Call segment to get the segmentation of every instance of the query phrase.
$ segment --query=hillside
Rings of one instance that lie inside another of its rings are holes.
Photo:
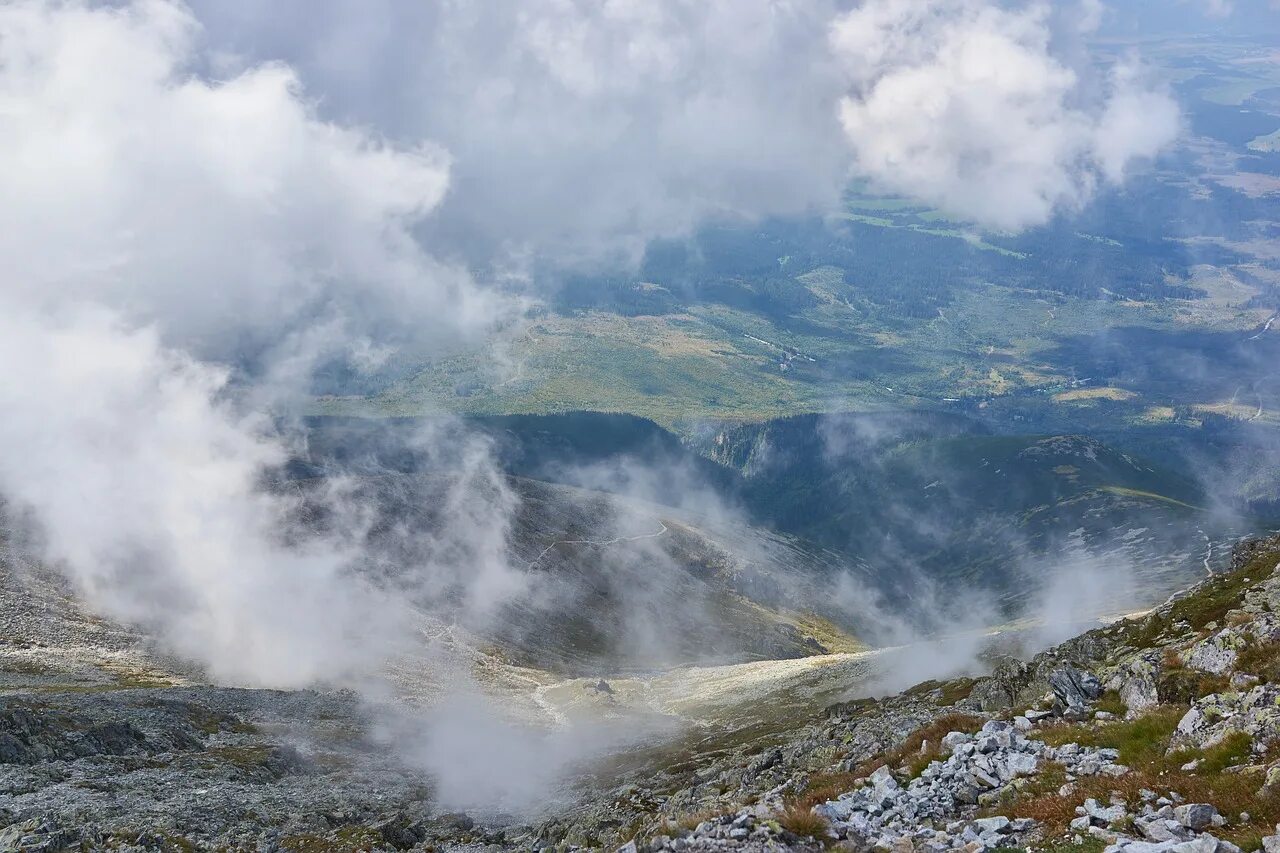
[[[871,584],[866,597],[886,596],[904,608],[911,593],[931,585],[947,590],[979,588],[1012,619],[1071,568],[1083,564],[1133,583],[1132,597],[1147,604],[1221,563],[1230,539],[1263,526],[1258,519],[1215,511],[1217,502],[1196,482],[1142,456],[1087,437],[998,434],[969,416],[916,413],[802,415],[754,424],[708,423],[684,439],[641,417],[575,411],[562,415],[479,418],[468,421],[489,436],[504,471],[525,481],[610,493],[657,508],[692,527],[754,528],[767,537],[781,537],[800,552],[799,575],[812,574],[812,563],[829,564],[826,574],[854,569],[861,583]],[[411,474],[424,464],[405,449],[408,437],[431,420],[313,419],[310,461],[300,465],[300,477],[349,470],[390,470]]]
[[[746,687],[746,668],[696,671],[669,691],[688,700],[712,679],[734,676],[715,713],[703,704],[701,724],[661,728],[592,762],[593,772],[568,789],[546,779],[535,783],[537,809],[505,816],[498,802],[472,802],[467,815],[456,812],[456,793],[414,763],[390,720],[348,692],[238,690],[206,686],[151,656],[144,671],[145,643],[83,633],[74,644],[75,605],[9,571],[3,595],[8,642],[0,656],[0,841],[6,849],[51,850],[72,847],[164,850],[227,849],[339,850],[436,849],[673,849],[814,850],[831,847],[978,851],[1015,845],[1048,851],[1152,850],[1255,849],[1280,817],[1280,793],[1272,786],[1280,724],[1276,714],[1280,539],[1238,546],[1229,568],[1142,617],[1102,627],[1025,660],[1000,656],[994,646],[973,662],[991,674],[921,683],[893,695],[880,687],[920,666],[911,649],[886,649],[866,657],[831,655],[831,663]],[[571,687],[595,698],[576,713],[616,716],[628,694],[624,679]],[[95,649],[97,670],[116,677],[84,680]],[[79,675],[65,666],[68,647],[78,648]],[[137,655],[127,677],[119,661]],[[825,689],[812,679],[825,668]]]

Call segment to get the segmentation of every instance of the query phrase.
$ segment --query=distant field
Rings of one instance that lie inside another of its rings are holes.
[[[1099,388],[1086,388],[1057,393],[1052,398],[1057,402],[1063,403],[1074,402],[1086,402],[1098,400],[1127,401],[1137,396],[1134,392],[1123,389],[1107,387]]]
[[[375,393],[319,396],[311,409],[322,414],[409,415],[442,410],[476,414],[547,413],[582,409],[636,414],[680,430],[705,419],[751,422],[804,412],[918,410],[969,413],[1015,431],[1121,431],[1211,426],[1220,421],[1269,426],[1280,409],[1280,390],[1271,379],[1280,350],[1280,322],[1263,328],[1280,307],[1280,159],[1273,152],[1280,136],[1280,63],[1268,47],[1248,40],[1149,38],[1141,50],[1182,98],[1190,128],[1181,148],[1128,181],[1123,192],[1100,191],[1098,202],[1075,217],[1018,235],[982,232],[913,200],[885,197],[866,185],[851,186],[835,219],[719,226],[651,252],[635,271],[568,283],[496,353],[482,349],[399,363]]]

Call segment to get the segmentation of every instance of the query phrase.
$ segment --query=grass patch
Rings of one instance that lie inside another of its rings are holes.
[[[826,819],[814,813],[809,809],[793,804],[782,811],[777,818],[779,825],[790,832],[803,838],[810,838],[825,840],[828,823]]]
[[[1077,805],[1089,796],[1105,802],[1113,792],[1119,793],[1132,807],[1141,801],[1140,792],[1144,788],[1164,794],[1173,790],[1190,802],[1213,803],[1229,820],[1229,824],[1216,834],[1247,850],[1256,848],[1258,840],[1280,820],[1280,791],[1260,792],[1262,776],[1261,772],[1226,771],[1249,761],[1251,741],[1243,732],[1228,736],[1221,743],[1204,750],[1188,749],[1165,755],[1184,709],[1174,706],[1160,706],[1134,720],[1101,725],[1067,724],[1043,728],[1036,736],[1053,746],[1073,742],[1088,746],[1118,748],[1121,761],[1133,770],[1123,777],[1089,777],[1078,780],[1070,797],[1059,797],[1052,780],[1037,780],[1010,802],[1002,803],[999,812],[1011,817],[1029,817],[1044,823],[1047,837],[1067,833]],[[1181,765],[1197,757],[1201,762],[1195,771],[1181,771]],[[1251,815],[1248,823],[1238,820],[1243,811]],[[1075,846],[1048,849],[1069,851]]]
[[[1255,676],[1268,683],[1280,682],[1280,642],[1273,641],[1263,642],[1250,638],[1239,652],[1236,664],[1236,670]]]
[[[1095,709],[1113,714],[1117,716],[1123,716],[1127,711],[1127,707],[1120,698],[1119,692],[1115,690],[1111,690],[1105,692],[1095,703]]]
[[[1240,569],[1217,576],[1204,582],[1192,592],[1172,604],[1166,611],[1153,614],[1134,626],[1130,642],[1140,647],[1150,647],[1169,634],[1174,625],[1184,621],[1195,632],[1212,623],[1221,622],[1230,611],[1239,607],[1246,592],[1254,582],[1270,575],[1280,557],[1280,551],[1267,550],[1255,555]]]
[[[791,804],[799,808],[808,809],[821,803],[836,799],[839,795],[852,790],[856,787],[855,782],[860,778],[856,773],[847,772],[845,773],[821,773],[811,776],[804,790]]]
[[[1178,657],[1166,655],[1165,664],[1161,671],[1156,683],[1157,695],[1160,702],[1173,704],[1188,705],[1197,699],[1226,690],[1230,682],[1227,676],[1186,668]]]
[[[325,835],[301,834],[281,838],[279,844],[282,849],[294,853],[351,853],[385,848],[386,844],[380,834],[368,827],[356,826],[343,827]]]
[[[1201,763],[1195,772],[1202,774],[1211,773],[1219,773],[1229,767],[1234,767],[1247,763],[1251,755],[1252,739],[1246,732],[1231,732],[1219,743],[1203,750]]]
[[[1073,742],[1089,747],[1118,749],[1120,753],[1120,761],[1131,767],[1160,761],[1185,709],[1174,706],[1160,706],[1135,719],[1096,724],[1060,724],[1042,728],[1035,736],[1054,747]]]
[[[936,690],[940,692],[939,703],[945,705],[951,705],[968,698],[971,694],[976,684],[976,679],[965,677],[943,681],[930,679],[920,683],[903,692],[907,695],[924,696]]]

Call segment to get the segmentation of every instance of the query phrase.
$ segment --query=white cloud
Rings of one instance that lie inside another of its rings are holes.
[[[86,299],[111,304],[139,322],[157,322],[164,337],[218,358],[278,343],[283,335],[335,316],[384,331],[399,316],[411,317],[428,336],[478,329],[491,321],[497,305],[458,271],[436,264],[413,240],[409,230],[440,203],[449,185],[448,156],[435,147],[390,148],[375,136],[316,120],[291,69],[280,65],[257,65],[224,82],[210,82],[191,73],[197,24],[179,5],[149,0],[111,11],[78,4],[13,3],[0,10],[0,29],[7,47],[0,107],[0,186],[9,202],[0,207],[0,251],[9,259],[5,288],[29,301],[49,303]]]
[[[192,73],[197,24],[181,6],[154,0],[113,8],[25,0],[0,6],[0,253],[6,260],[0,290],[0,403],[0,493],[36,514],[50,552],[107,615],[147,624],[174,650],[206,665],[217,679],[291,686],[368,671],[406,636],[401,606],[347,570],[356,550],[332,541],[289,548],[280,541],[279,523],[292,504],[260,487],[264,470],[285,458],[284,441],[258,412],[274,409],[304,388],[312,359],[341,347],[367,358],[369,337],[382,342],[409,333],[427,340],[477,333],[505,311],[506,303],[423,252],[410,232],[439,203],[448,189],[448,158],[434,147],[390,147],[373,135],[317,120],[289,68],[261,64],[220,83]],[[474,523],[500,541],[507,504],[480,519],[465,495],[444,494],[459,536],[475,535]],[[519,589],[518,579],[494,577],[504,566],[486,562],[477,580],[489,591]],[[471,493],[487,457],[463,453],[461,487]],[[474,563],[414,567],[468,577]],[[232,370],[249,364],[251,374],[230,385]]]
[[[324,108],[408,139],[431,138],[454,154],[454,187],[434,221],[434,244],[447,251],[461,246],[487,262],[499,247],[516,256],[532,248],[560,258],[633,249],[653,236],[684,234],[711,215],[756,217],[827,209],[837,202],[848,173],[849,153],[842,141],[834,108],[843,84],[825,44],[825,30],[836,10],[831,0],[532,0],[448,0],[408,11],[402,3],[349,0],[300,0],[266,5],[250,0],[194,0],[212,41],[253,55],[287,57],[325,96]]]
[[[1177,108],[1165,95],[1142,88],[1133,69],[1114,73],[1112,89],[1102,104],[1089,104],[1077,73],[1052,55],[1048,5],[1039,3],[1011,9],[989,0],[869,0],[834,21],[830,39],[849,76],[852,91],[841,101],[840,119],[855,156],[855,169],[887,191],[913,196],[989,227],[1015,230],[1045,222],[1059,210],[1077,209],[1092,196],[1101,180],[1118,180],[1135,159],[1152,156],[1176,136]]]

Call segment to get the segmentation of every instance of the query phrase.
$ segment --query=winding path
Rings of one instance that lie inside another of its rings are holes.
[[[624,542],[630,542],[659,537],[668,532],[667,526],[660,521],[661,529],[657,532],[633,536],[621,537],[602,541],[583,539],[575,539],[557,540],[545,548],[535,559],[528,563],[527,568],[532,568],[536,565],[548,554],[558,546],[572,544],[588,545],[603,547]]]

